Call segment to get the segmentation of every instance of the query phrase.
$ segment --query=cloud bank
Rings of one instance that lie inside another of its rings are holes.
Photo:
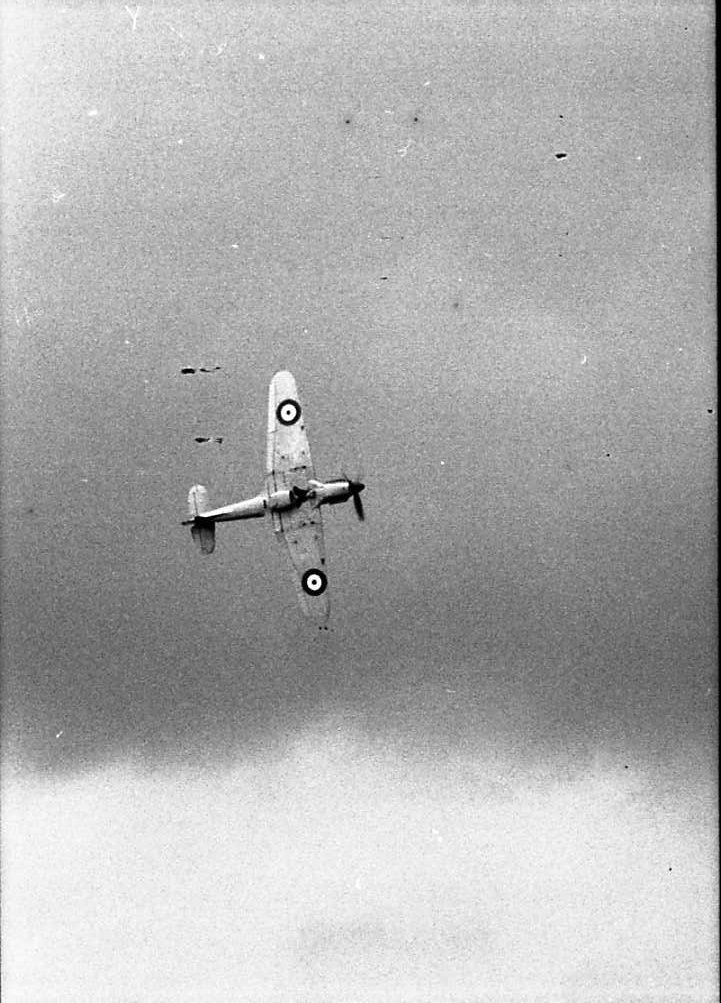
[[[56,780],[6,779],[4,796],[3,989],[7,1001],[192,1001],[326,999],[403,1001],[537,999],[714,999],[717,969],[714,801],[711,787],[663,788],[653,774],[598,760],[573,775],[514,768],[505,757],[490,752],[422,762],[329,718],[271,753],[224,768],[149,772],[128,763]]]

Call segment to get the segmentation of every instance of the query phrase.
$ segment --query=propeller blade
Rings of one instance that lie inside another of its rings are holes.
[[[358,517],[359,521],[364,521],[364,512],[362,500],[360,494],[361,493],[357,491],[353,493],[353,502],[356,513]]]
[[[353,501],[355,511],[359,521],[364,521],[365,517],[362,501],[360,497],[361,492],[365,489],[365,484],[358,479],[354,480],[350,478],[344,473],[344,477],[348,484],[348,489]]]

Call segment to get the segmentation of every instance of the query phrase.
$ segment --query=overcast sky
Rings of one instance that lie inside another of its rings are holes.
[[[300,1000],[459,1001],[537,999],[717,999],[715,463],[716,440],[712,5],[703,3],[152,4],[66,2],[2,4],[2,119],[3,997],[10,1002]],[[332,629],[321,635],[301,615],[284,552],[262,521],[219,526],[213,557],[201,557],[181,523],[190,484],[204,482],[215,505],[243,499],[262,488],[268,381],[282,367],[297,378],[317,475],[363,475],[367,521],[359,525],[349,504],[324,512]]]

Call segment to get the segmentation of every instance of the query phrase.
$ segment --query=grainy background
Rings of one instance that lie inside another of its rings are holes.
[[[20,1001],[453,1001],[717,998],[715,821],[715,360],[712,12],[710,3],[146,4],[2,4],[3,999]],[[296,374],[319,475],[364,474],[367,521],[359,526],[349,505],[328,512],[325,522],[333,607],[330,633],[319,635],[302,620],[282,550],[262,522],[219,527],[216,554],[201,559],[180,524],[190,483],[205,482],[218,505],[255,493],[262,486],[267,384],[278,367]],[[182,376],[182,366],[221,369]]]

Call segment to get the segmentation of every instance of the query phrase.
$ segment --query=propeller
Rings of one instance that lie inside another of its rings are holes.
[[[365,486],[361,484],[357,490],[353,492],[353,502],[355,511],[360,522],[365,520],[363,504],[360,495],[360,491]]]
[[[359,521],[364,521],[365,517],[362,500],[360,496],[361,492],[365,489],[365,484],[359,480],[353,480],[346,478],[348,482],[348,488],[353,501],[354,508]]]

